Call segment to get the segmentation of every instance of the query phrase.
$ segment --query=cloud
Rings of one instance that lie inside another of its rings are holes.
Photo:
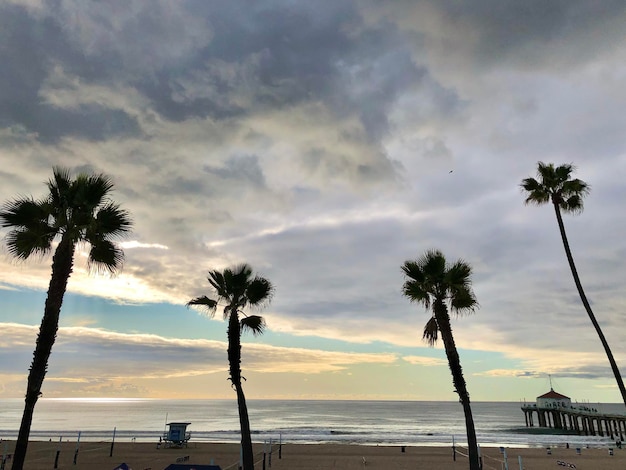
[[[90,382],[96,380],[130,380],[134,378],[151,379],[162,379],[198,376],[224,372],[227,368],[226,342],[197,339],[169,338],[147,334],[128,334],[87,327],[60,327],[50,367],[50,380],[61,382]],[[244,369],[251,372],[316,374],[342,370],[351,365],[360,364],[392,364],[398,359],[394,353],[357,353],[273,346],[262,344],[244,344]],[[20,373],[20,367],[25,367],[25,358],[31,353],[37,328],[18,324],[4,323],[3,327],[7,340],[1,347],[4,358],[10,355],[13,359],[0,362],[4,373]],[[17,361],[12,360],[17,357],[21,358]]]
[[[471,6],[450,1],[437,2],[428,1],[417,4],[408,1],[396,2],[392,5],[381,5],[371,1],[366,10],[371,20],[385,18],[418,35],[424,51],[439,60],[460,63],[469,67],[494,67],[515,66],[523,68],[543,67],[550,70],[555,70],[560,67],[569,67],[598,59],[598,52],[611,58],[616,51],[612,46],[623,39],[619,36],[619,24],[625,13],[618,1],[611,1],[600,6],[583,1],[559,1],[546,4],[535,0],[523,4],[485,0],[476,2]]]
[[[428,367],[447,366],[448,362],[444,359],[431,357],[417,356],[403,356],[402,359],[407,362],[411,364],[419,365]]]
[[[129,2],[117,7],[65,0],[51,7],[44,2],[6,1],[0,8],[0,26],[6,37],[0,55],[7,72],[0,77],[0,201],[23,195],[43,196],[52,165],[110,174],[117,188],[112,197],[134,217],[134,234],[124,242],[125,266],[116,278],[88,273],[80,247],[67,292],[119,306],[176,309],[191,298],[207,293],[206,271],[246,261],[278,287],[272,305],[264,311],[273,335],[262,339],[270,349],[253,353],[281,356],[275,339],[335,341],[361,351],[375,350],[381,344],[400,350],[397,357],[412,356],[405,348],[422,347],[421,330],[430,313],[402,298],[402,262],[439,247],[450,259],[465,258],[474,268],[473,283],[481,308],[473,315],[452,321],[458,348],[509,358],[513,376],[554,371],[573,377],[611,377],[595,334],[577,298],[551,207],[524,207],[520,179],[534,174],[537,161],[575,162],[578,176],[593,185],[582,215],[564,219],[583,285],[617,358],[626,354],[626,334],[621,326],[626,223],[619,215],[626,192],[620,176],[626,171],[626,145],[623,138],[624,12],[620,2],[608,2],[601,7],[582,1],[540,3],[478,1],[470,7],[453,2],[358,2],[346,0],[317,4],[277,0],[254,2]],[[8,300],[3,321],[31,323],[34,316],[13,296],[48,290],[51,258],[14,262],[5,250],[0,258],[0,291]],[[293,350],[299,359],[293,367],[321,374],[358,362],[392,360],[384,356],[341,356],[315,349],[310,353]],[[114,319],[93,315],[85,307],[79,317],[93,328],[79,351],[105,351],[121,361],[123,351],[133,354],[125,339],[97,341],[97,327],[112,331]],[[164,351],[172,324],[133,309],[133,329],[161,338],[144,342],[142,351]],[[214,373],[223,361],[218,344],[189,345],[190,374]],[[155,365],[139,353],[137,361],[151,377],[177,373],[167,357]],[[141,367],[123,364],[116,387],[123,387],[129,374],[142,374]],[[250,363],[256,370],[291,367],[284,360]],[[498,377],[499,363],[486,366]]]
[[[127,250],[135,248],[152,248],[162,250],[168,250],[169,248],[164,245],[156,243],[144,243],[137,241],[130,241],[126,242],[121,242],[119,245],[122,249]]]

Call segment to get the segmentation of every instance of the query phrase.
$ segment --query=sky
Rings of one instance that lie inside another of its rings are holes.
[[[575,164],[577,176],[591,185],[583,214],[563,216],[583,285],[623,374],[626,370],[625,178],[626,174],[626,10],[623,1],[556,0],[552,1],[352,0],[167,1],[2,0],[0,8],[0,203],[22,196],[44,197],[53,166],[109,175],[116,187],[111,197],[133,216],[133,232],[121,242],[126,256],[122,272],[113,277],[87,270],[85,246],[79,249],[61,313],[60,328],[42,391],[47,397],[235,398],[227,378],[226,325],[219,311],[213,319],[184,305],[194,297],[211,294],[206,273],[245,262],[276,286],[272,302],[261,311],[269,327],[262,337],[243,337],[244,389],[248,398],[323,399],[456,400],[442,344],[430,349],[421,336],[430,313],[402,296],[402,263],[439,248],[451,262],[461,258],[473,266],[472,283],[480,308],[451,322],[472,401],[531,401],[551,387],[579,401],[618,402],[622,401],[604,352],[576,293],[551,206],[525,206],[520,180],[536,174],[537,161]],[[0,230],[0,398],[22,398],[50,276],[50,256],[18,263],[8,252]]]

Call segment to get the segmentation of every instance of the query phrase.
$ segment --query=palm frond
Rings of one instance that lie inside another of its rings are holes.
[[[523,191],[525,191],[528,193],[525,200],[525,204],[530,205],[537,205],[537,206],[545,204],[550,201],[550,192],[539,182],[533,178],[525,178],[520,185]]]
[[[403,286],[403,295],[408,298],[410,302],[413,302],[421,304],[427,309],[429,309],[431,304],[431,297],[429,292],[423,289],[422,284],[416,281],[411,280],[407,280]]]
[[[442,253],[438,250],[431,249],[426,251],[421,257],[414,261],[406,261],[402,268],[405,274],[409,279],[403,284],[403,295],[407,297],[410,301],[422,304],[426,309],[430,309],[433,299],[438,295],[437,288],[441,285],[445,271],[446,260]]]
[[[118,271],[123,266],[124,256],[123,250],[115,246],[111,241],[102,238],[90,241],[91,246],[88,259],[89,268],[98,271],[106,271],[112,274]]]
[[[458,289],[453,292],[450,297],[450,304],[451,310],[455,313],[459,315],[475,312],[479,305],[473,292],[470,288],[461,288],[463,289]]]
[[[19,259],[24,260],[36,253],[45,254],[50,251],[52,242],[57,234],[57,229],[48,223],[50,215],[49,208],[46,201],[36,201],[31,198],[19,198],[6,203],[0,213],[1,226],[11,228],[6,237],[7,248],[10,254]]]
[[[91,174],[89,175],[85,175],[85,179],[80,185],[84,191],[81,195],[81,198],[87,206],[94,208],[107,203],[107,197],[114,187],[112,180],[108,176],[101,174],[95,175]],[[81,175],[79,175],[78,182]]]
[[[43,201],[36,201],[31,198],[20,198],[6,202],[0,212],[0,224],[2,227],[21,228],[28,229],[34,226],[38,226],[43,222],[47,222],[50,215],[47,204]]]
[[[535,178],[530,177],[522,180],[521,184],[520,182],[520,187],[524,190],[530,192],[541,190],[543,189],[543,187],[540,182],[535,179]]]
[[[452,264],[446,271],[446,281],[453,285],[466,285],[470,282],[472,270],[471,266],[468,263],[461,259],[459,259]]]
[[[438,339],[439,328],[435,317],[434,316],[429,319],[424,328],[423,335],[423,339],[427,342],[429,346],[433,347],[436,343]]]
[[[418,282],[423,282],[424,278],[424,274],[420,265],[417,261],[406,261],[402,267],[404,274],[408,277]]]
[[[56,235],[56,231],[51,231],[49,226],[43,224],[37,229],[32,227],[29,229],[17,229],[10,232],[6,235],[6,243],[8,251],[10,254],[20,260],[25,260],[34,254],[39,254],[44,255],[49,253],[51,249],[53,240]]]
[[[266,328],[266,324],[264,318],[260,316],[256,315],[252,315],[244,317],[240,320],[241,331],[250,331],[255,336],[263,334]]]
[[[215,313],[218,303],[216,300],[211,299],[206,296],[202,296],[193,299],[189,301],[186,305],[188,307],[192,307],[196,306],[200,308],[208,313],[208,315],[212,317]]]
[[[68,208],[68,195],[72,186],[72,178],[69,169],[61,167],[53,167],[53,177],[49,180],[47,184],[49,191],[51,205],[56,208]]]
[[[108,194],[113,190],[113,183],[107,176],[100,174],[89,174],[81,173],[76,176],[66,194],[69,202],[69,206],[76,212],[73,216],[84,214],[88,214],[92,215],[98,207],[108,203]]]
[[[478,305],[471,287],[471,276],[472,270],[470,265],[466,262],[462,260],[457,260],[448,270],[446,276],[446,281],[448,288],[448,293],[451,309],[458,314],[473,312]]]
[[[537,175],[542,183],[549,183],[553,186],[557,181],[557,176],[555,167],[553,163],[545,163],[540,161],[537,165]]]
[[[576,179],[565,182],[562,186],[560,195],[561,197],[559,206],[565,213],[578,214],[582,212],[584,208],[583,198],[590,192],[590,188],[588,184],[579,179]]]
[[[556,167],[552,166],[553,170],[551,175],[555,180],[558,184],[562,184],[570,180],[571,174],[575,171],[575,167],[571,164],[563,164]]]
[[[245,294],[252,276],[252,268],[245,263],[237,265],[232,268],[224,270],[224,278],[229,291],[233,299],[237,299],[238,303],[241,307],[245,306],[247,300]]]
[[[470,289],[471,283],[471,266],[467,263],[461,260],[459,260],[447,269],[445,276],[445,285],[449,295],[453,295],[458,290]]]
[[[248,303],[252,306],[259,306],[270,301],[274,292],[274,288],[271,282],[265,278],[257,276],[248,285],[246,291],[246,298]]]
[[[217,270],[209,271],[209,275],[207,279],[216,292],[219,297],[223,299],[228,299],[229,297],[228,287],[227,287],[225,278],[223,273]]]
[[[569,213],[574,215],[581,214],[584,208],[584,204],[581,196],[577,195],[573,195],[568,198],[563,200],[559,206],[564,212]]]
[[[430,249],[417,261],[421,266],[424,273],[424,278],[432,280],[431,283],[442,279],[446,270],[446,259],[441,251],[434,249]]]
[[[109,202],[100,209],[98,210],[93,227],[99,233],[106,236],[117,237],[123,236],[131,230],[132,226],[132,221],[128,212],[120,208],[120,205]]]

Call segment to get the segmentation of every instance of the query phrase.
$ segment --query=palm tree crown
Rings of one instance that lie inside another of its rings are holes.
[[[273,295],[274,289],[270,281],[262,277],[253,275],[252,268],[246,264],[242,264],[233,268],[228,268],[223,271],[213,270],[209,272],[208,280],[216,294],[216,298],[212,299],[206,296],[200,296],[189,301],[187,306],[197,306],[203,308],[210,316],[214,315],[220,302],[224,304],[223,311],[224,319],[228,319],[232,313],[245,315],[240,322],[241,331],[249,330],[255,335],[262,334],[265,328],[265,320],[259,315],[248,315],[242,310],[248,306],[255,307],[261,307],[270,301]]]
[[[537,172],[538,180],[533,178],[527,178],[522,180],[521,187],[528,193],[525,202],[527,204],[542,205],[546,203],[551,202],[558,206],[563,212],[576,214],[582,212],[583,208],[583,199],[588,194],[590,189],[588,184],[579,179],[571,179],[571,175],[575,171],[575,167],[570,164],[564,164],[556,167],[551,163],[547,164],[539,161]]]
[[[406,261],[402,268],[408,278],[403,287],[403,294],[412,302],[420,303],[427,310],[436,303],[449,304],[450,310],[458,314],[469,313],[474,311],[478,304],[471,287],[471,266],[460,259],[451,265],[447,263],[444,255],[439,250],[429,250],[422,257],[415,261]],[[431,346],[437,341],[439,329],[434,308],[433,315],[426,325],[423,336]]]
[[[123,260],[123,251],[112,243],[112,239],[123,236],[130,231],[132,224],[129,214],[108,198],[113,188],[111,180],[103,175],[92,175],[80,174],[72,181],[68,170],[56,167],[53,171],[53,176],[47,183],[49,193],[44,199],[18,198],[8,202],[0,213],[1,227],[12,228],[5,238],[9,253],[19,259],[25,260],[35,254],[47,254],[51,251],[55,238],[60,235],[66,242],[72,245],[83,242],[89,243],[90,249],[88,259],[90,264],[112,272],[119,268]]]

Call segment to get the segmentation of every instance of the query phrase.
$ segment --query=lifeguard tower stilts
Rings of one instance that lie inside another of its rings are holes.
[[[191,424],[187,422],[173,422],[165,424],[169,427],[163,434],[163,440],[165,444],[165,447],[187,447],[189,440],[191,436],[191,432],[186,430],[187,426]]]

